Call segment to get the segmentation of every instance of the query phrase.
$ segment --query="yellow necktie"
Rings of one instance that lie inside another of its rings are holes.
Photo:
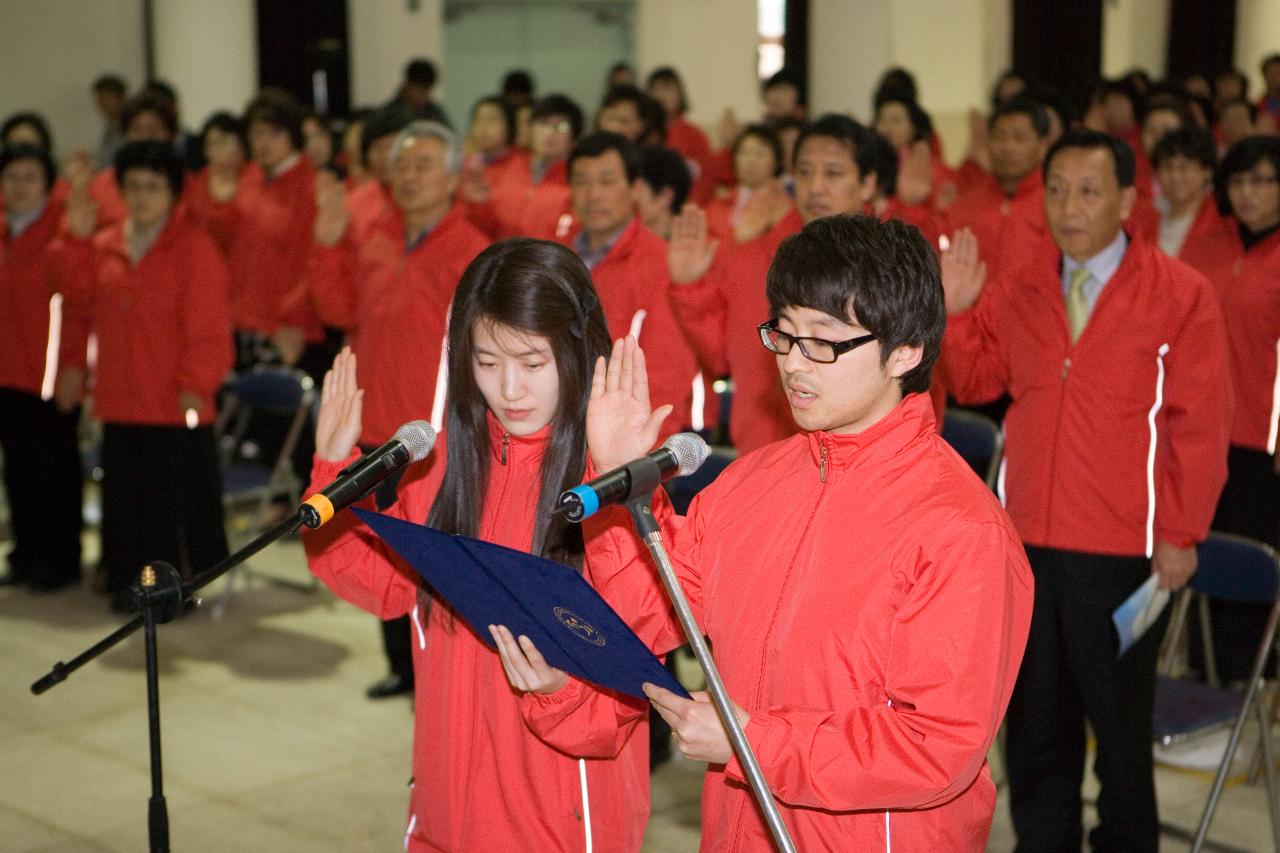
[[[1072,343],[1077,341],[1089,318],[1089,306],[1084,290],[1084,283],[1091,278],[1091,273],[1086,267],[1080,266],[1071,272],[1065,299],[1066,310]]]

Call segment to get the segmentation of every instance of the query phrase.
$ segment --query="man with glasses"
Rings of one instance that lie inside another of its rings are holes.
[[[802,850],[983,850],[996,800],[985,759],[1013,687],[1031,616],[1031,574],[1011,521],[968,467],[937,435],[928,390],[946,320],[937,262],[919,231],[900,222],[840,214],[816,220],[781,244],[767,275],[767,322],[746,333],[774,363],[794,422],[803,432],[742,456],[695,498],[686,517],[676,517],[661,491],[653,504],[668,550],[700,625],[712,642],[728,693],[796,845]],[[675,731],[685,756],[710,763],[703,788],[702,826],[705,849],[772,850],[769,834],[716,712],[704,693],[688,701],[648,684],[646,694]],[[643,639],[660,653],[684,641],[665,601],[653,599],[650,569],[625,511],[614,507],[589,520],[586,533],[589,574]],[[609,471],[651,449],[662,412],[650,412],[643,353],[629,340],[616,342],[609,365],[597,364],[588,413],[588,442],[593,468]]]
[[[952,250],[942,260],[950,320],[944,349],[949,389],[964,403],[983,403],[1007,392],[1013,398],[1006,419],[1006,506],[1025,543],[1036,580],[1032,630],[1008,717],[1007,753],[1012,817],[1021,851],[1080,851],[1082,839],[1080,788],[1084,774],[1087,719],[1096,740],[1099,826],[1089,834],[1093,850],[1156,851],[1158,830],[1151,747],[1156,658],[1167,613],[1120,658],[1111,613],[1154,574],[1164,589],[1178,590],[1196,569],[1196,543],[1205,538],[1225,478],[1231,402],[1226,333],[1217,299],[1207,279],[1121,228],[1134,203],[1134,156],[1128,144],[1096,131],[1069,131],[1049,150],[1044,167],[1046,217],[1057,248],[986,288],[972,257],[966,267]]]

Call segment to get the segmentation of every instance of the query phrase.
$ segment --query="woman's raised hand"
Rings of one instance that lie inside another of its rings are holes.
[[[362,427],[361,419],[363,392],[357,385],[356,358],[349,347],[344,347],[336,358],[332,367],[325,375],[323,383],[316,429],[316,454],[321,459],[332,462],[344,462],[358,442]]]
[[[603,357],[596,362],[587,414],[587,436],[590,455],[598,471],[605,472],[625,464],[650,451],[655,445],[662,421],[671,413],[673,406],[669,404],[650,409],[649,387],[644,355],[633,336],[615,341],[607,367]]]

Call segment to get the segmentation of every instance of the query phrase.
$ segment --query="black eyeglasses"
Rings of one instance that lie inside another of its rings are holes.
[[[809,360],[819,363],[834,363],[840,355],[853,350],[876,339],[875,334],[867,334],[840,342],[836,342],[814,337],[799,337],[777,330],[777,320],[771,320],[757,326],[762,344],[769,350],[778,354],[788,354],[793,345],[798,345],[802,354]]]

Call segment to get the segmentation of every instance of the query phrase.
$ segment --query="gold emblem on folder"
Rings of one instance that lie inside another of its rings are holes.
[[[553,612],[558,621],[570,631],[583,640],[598,646],[603,646],[607,643],[605,637],[592,626],[576,614],[564,607],[554,607]]]

